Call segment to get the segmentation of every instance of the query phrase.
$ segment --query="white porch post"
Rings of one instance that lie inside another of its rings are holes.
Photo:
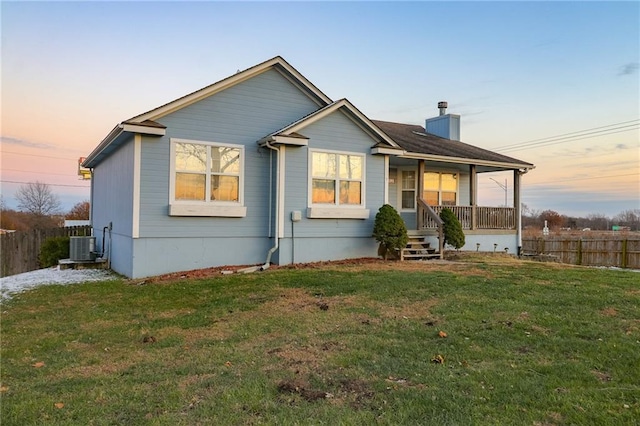
[[[472,164],[470,166],[470,193],[471,215],[471,230],[475,230],[477,226],[477,176],[476,165]]]
[[[521,206],[521,178],[522,172],[519,170],[514,170],[514,206],[516,223],[517,241],[517,255],[520,256],[522,249],[522,229]]]
[[[416,212],[418,216],[417,219],[417,229],[420,230],[423,228],[424,224],[423,217],[424,217],[424,213],[420,203],[418,201],[422,196],[424,189],[424,182],[425,164],[423,160],[419,160],[418,163],[417,189],[416,198]]]
[[[384,159],[384,195],[383,204],[389,204],[389,176],[390,156],[385,154]]]

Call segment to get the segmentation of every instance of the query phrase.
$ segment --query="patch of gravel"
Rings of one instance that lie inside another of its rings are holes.
[[[67,285],[87,282],[102,281],[117,279],[119,277],[109,270],[99,269],[84,269],[80,270],[68,269],[61,269],[57,267],[42,269],[0,278],[0,302],[10,299],[12,295],[19,293],[26,290],[45,285]]]

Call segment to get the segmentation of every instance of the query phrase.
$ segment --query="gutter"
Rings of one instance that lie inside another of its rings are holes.
[[[526,163],[513,163],[497,161],[473,159],[469,158],[455,157],[427,154],[423,154],[407,152],[406,154],[398,156],[401,158],[436,161],[448,163],[461,164],[474,164],[479,166],[496,167],[511,169],[520,169],[531,170],[535,168],[534,165]]]

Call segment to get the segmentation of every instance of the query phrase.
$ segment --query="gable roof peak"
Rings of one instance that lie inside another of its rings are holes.
[[[281,56],[278,55],[263,62],[236,73],[212,84],[158,107],[137,116],[131,118],[125,121],[138,123],[148,120],[155,121],[166,115],[192,104],[230,87],[247,80],[264,72],[270,69],[275,69],[308,96],[322,108],[333,101],[298,71]]]

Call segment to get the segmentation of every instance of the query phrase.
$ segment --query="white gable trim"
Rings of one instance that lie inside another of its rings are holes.
[[[264,142],[273,140],[272,138],[280,136],[288,136],[299,131],[312,124],[326,117],[339,109],[343,108],[349,112],[344,115],[358,126],[375,140],[382,140],[394,148],[401,149],[396,143],[383,132],[370,120],[346,99],[341,99],[316,111],[285,127],[260,140],[259,144],[264,144]]]
[[[371,154],[376,155],[392,155],[399,156],[405,154],[407,152],[401,149],[382,147],[373,147],[371,150]]]
[[[296,137],[292,136],[278,135],[273,136],[269,136],[258,141],[260,146],[264,146],[268,143],[275,145],[305,146],[309,146],[308,145],[309,138]]]
[[[135,124],[123,123],[119,125],[125,133],[126,132],[137,133],[149,135],[164,136],[166,133],[166,128],[160,127],[152,127],[141,125]]]
[[[330,104],[332,101],[314,85],[281,57],[279,56],[231,76],[197,91],[168,103],[145,113],[132,118],[126,121],[133,122],[142,122],[146,120],[156,120],[173,112],[199,101],[212,95],[256,76],[274,67],[282,75],[297,86],[311,93],[323,103],[315,101],[320,105],[325,104]]]

